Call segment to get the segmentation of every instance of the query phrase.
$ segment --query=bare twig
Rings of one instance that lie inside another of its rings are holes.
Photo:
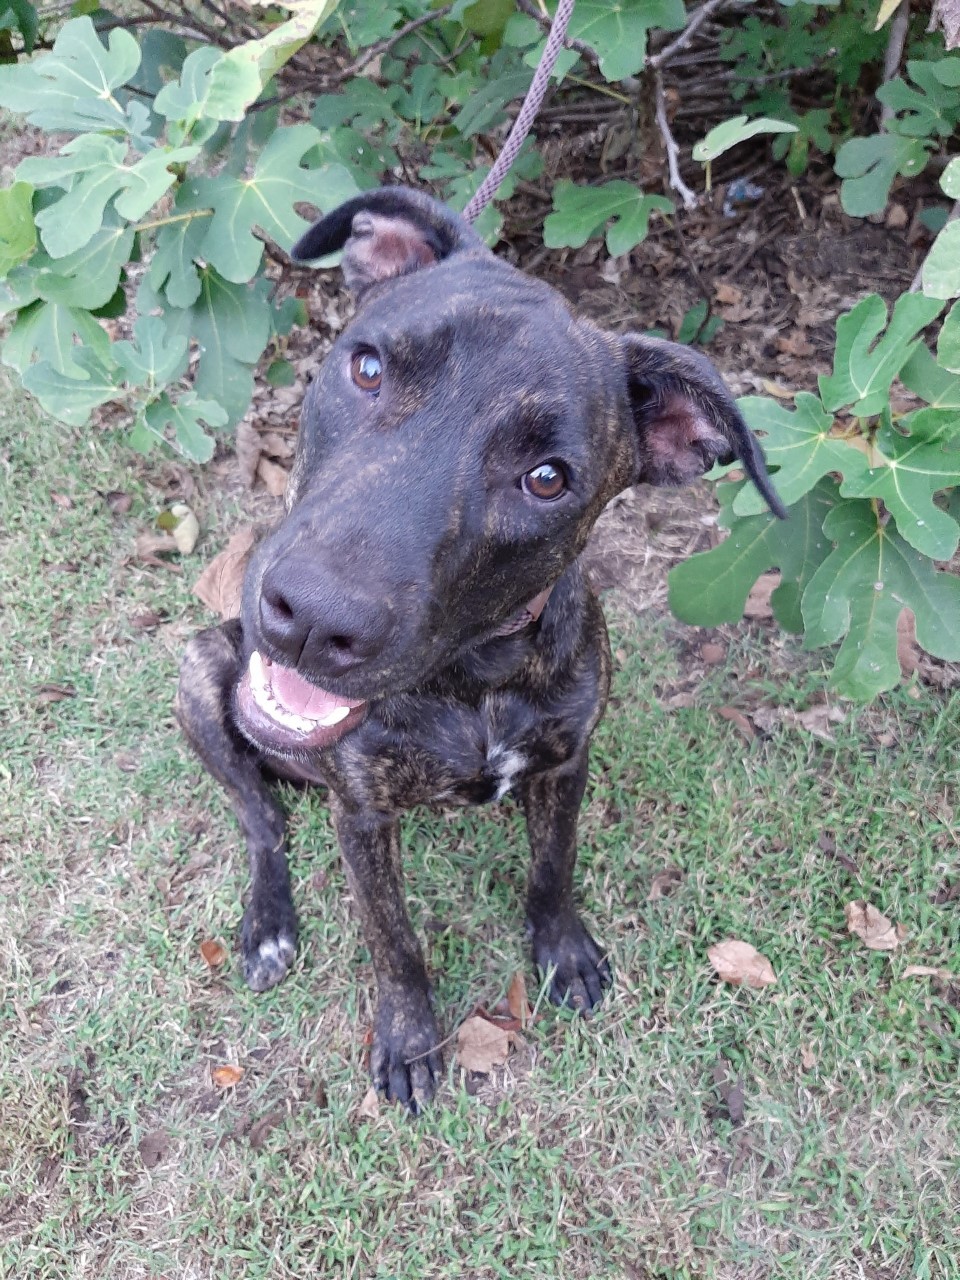
[[[887,84],[899,74],[909,24],[910,10],[910,0],[902,0],[891,21],[888,42],[884,60],[883,83]],[[885,130],[889,122],[895,114],[894,109],[883,102],[880,114],[880,127]]]
[[[338,84],[357,75],[371,62],[377,57],[389,52],[395,45],[408,35],[430,22],[440,20],[448,15],[453,6],[449,4],[444,7],[429,11],[410,21],[393,33],[389,38],[382,40],[367,48],[357,59],[334,78],[334,83]]]
[[[679,195],[685,208],[689,210],[697,206],[698,199],[695,193],[685,184],[680,173],[678,161],[679,147],[672,133],[666,111],[666,103],[662,73],[659,68],[653,68],[655,95],[655,115],[667,155],[669,184]]]
[[[670,61],[676,53],[685,48],[701,25],[728,0],[707,0],[704,4],[690,16],[684,29],[677,38],[667,45],[658,53],[647,58],[646,65],[653,69],[659,68]]]

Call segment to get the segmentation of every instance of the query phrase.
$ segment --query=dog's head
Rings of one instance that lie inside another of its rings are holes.
[[[295,260],[312,260],[343,248],[343,272],[358,301],[357,315],[335,343],[307,393],[284,521],[256,552],[245,580],[243,619],[250,661],[240,706],[258,721],[261,744],[295,751],[322,748],[358,722],[367,701],[412,688],[468,649],[502,632],[577,557],[606,501],[632,483],[684,485],[720,461],[737,458],[777,514],[782,514],[756,442],[711,363],[683,346],[631,334],[614,336],[575,316],[559,293],[495,258],[461,218],[427,196],[401,188],[386,188],[359,196],[317,222],[293,249]]]

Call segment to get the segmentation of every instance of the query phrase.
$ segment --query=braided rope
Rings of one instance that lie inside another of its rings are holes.
[[[575,0],[559,0],[557,11],[541,58],[526,96],[501,152],[492,168],[464,210],[462,217],[472,223],[490,202],[516,157],[540,108],[552,72],[564,40]]]

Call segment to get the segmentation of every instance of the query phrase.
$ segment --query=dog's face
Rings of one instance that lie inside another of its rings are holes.
[[[579,553],[606,501],[632,482],[682,483],[707,470],[718,457],[739,456],[762,485],[765,479],[760,453],[712,366],[684,348],[635,336],[616,337],[574,317],[558,292],[498,261],[454,214],[417,193],[388,189],[359,198],[312,227],[294,255],[310,259],[346,245],[343,270],[359,297],[359,313],[333,347],[307,394],[284,522],[258,549],[247,572],[242,613],[249,665],[238,692],[238,717],[245,732],[266,749],[297,753],[326,747],[359,722],[369,701],[413,688],[465,650],[497,634],[525,604],[551,585]]]

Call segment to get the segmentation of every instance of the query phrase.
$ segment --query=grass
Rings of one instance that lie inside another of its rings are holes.
[[[882,1280],[960,1277],[960,919],[944,891],[957,879],[958,696],[901,690],[868,715],[849,715],[829,744],[789,724],[750,744],[714,710],[729,703],[806,707],[820,680],[816,664],[773,632],[732,632],[728,661],[696,683],[694,705],[665,709],[672,690],[689,685],[689,631],[616,600],[617,699],[598,735],[581,834],[583,908],[615,962],[616,987],[592,1022],[547,1010],[504,1072],[468,1091],[454,1066],[434,1108],[417,1123],[386,1107],[375,1121],[359,1116],[372,993],[370,965],[353,919],[322,798],[290,792],[293,880],[304,928],[295,972],[276,991],[256,997],[241,982],[235,944],[245,870],[236,830],[218,790],[185,749],[170,713],[178,656],[188,634],[208,621],[188,586],[239,516],[239,502],[205,479],[193,501],[207,533],[179,574],[134,560],[133,541],[163,507],[164,464],[131,459],[117,440],[40,421],[9,390],[3,394],[0,581],[4,610],[0,814],[6,845],[0,856],[0,1275],[35,1280],[75,1277],[279,1280],[286,1277],[628,1277],[632,1280]],[[519,892],[526,863],[519,817],[512,805],[454,815],[413,813],[406,823],[411,910],[425,943],[445,1026],[502,995],[516,969],[527,970]],[[706,962],[707,946],[724,937],[746,938],[773,961],[778,984],[761,992],[719,985]],[[871,953],[845,931],[844,903],[863,897],[910,931],[897,954]],[[670,864],[684,873],[672,896],[648,901],[653,875]],[[222,938],[230,959],[218,973],[203,964],[199,943]],[[218,1092],[210,1070],[232,1062],[245,1071],[237,1087]],[[952,970],[958,981],[902,976],[909,963]],[[118,516],[99,494],[126,490],[133,508]],[[744,1116],[738,1119],[724,1079],[742,1081]],[[71,685],[76,696],[43,702],[41,685]],[[149,632],[136,625],[147,609],[165,618]]]

